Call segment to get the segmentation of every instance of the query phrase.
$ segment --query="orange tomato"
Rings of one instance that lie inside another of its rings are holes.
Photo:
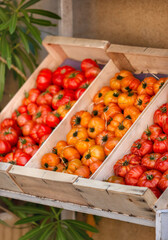
[[[139,109],[134,106],[130,106],[124,109],[124,117],[131,120],[133,121],[131,122],[135,122],[136,120],[139,116],[141,112],[140,113]]]
[[[65,164],[68,160],[68,162],[74,159],[80,159],[80,155],[78,151],[73,147],[69,146],[66,146],[62,151],[60,156],[61,158],[64,162]]]
[[[80,166],[74,173],[74,174],[79,176],[80,177],[89,178],[90,174],[90,171],[88,167],[86,166]]]
[[[81,160],[77,159],[74,159],[69,162],[68,163],[68,170],[72,171],[73,172],[74,172],[82,165]]]
[[[108,121],[111,117],[112,119],[114,115],[120,113],[121,113],[121,109],[120,108],[117,104],[113,103],[110,103],[109,105],[104,108],[104,112],[102,113],[101,118],[106,121]]]
[[[129,106],[134,105],[135,102],[137,97],[137,96],[138,95],[133,92],[129,92],[127,93],[123,93],[119,95],[118,100],[118,104],[121,109],[124,109],[128,107]]]
[[[151,96],[154,95],[154,84],[158,81],[153,77],[146,77],[141,83],[138,88],[137,90],[138,94],[138,95],[147,94]]]
[[[54,153],[60,156],[60,155],[62,151],[67,145],[66,141],[61,141],[57,142],[57,143],[55,147],[53,147],[53,153]]]
[[[105,145],[104,146],[104,151],[106,155],[109,155],[110,153],[118,143],[119,143],[120,139],[119,137],[114,137],[116,138],[109,139]]]
[[[99,160],[100,161],[104,161],[105,155],[103,147],[99,145],[95,145],[91,147],[88,149],[89,150],[85,152],[81,161],[83,165],[90,166],[90,164]]]
[[[119,96],[121,92],[118,90],[110,90],[112,91],[108,91],[104,96],[104,103],[105,105],[109,105],[109,103],[118,103],[118,96]]]
[[[97,170],[102,163],[102,161],[101,161],[97,160],[99,161],[94,162],[91,164],[90,165],[90,170],[92,174]]]
[[[82,156],[91,146],[95,145],[95,143],[94,139],[88,138],[85,138],[77,140],[76,145],[75,143],[75,147]]]
[[[109,177],[107,181],[111,183],[114,183],[121,184],[125,185],[125,181],[123,177],[116,176],[113,176]]]
[[[63,172],[65,169],[65,167],[63,163],[60,163],[56,166],[55,171],[58,172]]]
[[[46,153],[48,154],[44,154],[41,160],[41,167],[48,170],[53,170],[54,172],[56,168],[59,163],[60,163],[60,159],[59,158],[56,154],[52,153]]]
[[[112,121],[109,121],[107,128],[108,131],[115,132],[116,129],[119,125],[125,118],[123,114],[121,113],[114,115],[114,117],[110,120]]]
[[[103,112],[105,106],[104,103],[98,103],[100,104],[96,104],[93,106],[92,115],[93,116],[101,116],[101,115]]]
[[[90,113],[86,111],[79,111],[81,112],[77,112],[71,119],[71,125],[72,127],[81,126],[86,128],[88,127],[88,123],[92,117]]]
[[[121,138],[122,138],[131,126],[132,125],[132,121],[130,119],[126,119],[122,122],[121,122],[115,131],[115,136]]]
[[[154,83],[153,89],[155,94],[159,91],[164,84],[168,78],[159,78],[161,79],[157,80],[158,81]]]
[[[94,96],[93,101],[95,104],[102,103],[103,103],[104,96],[107,92],[111,90],[111,88],[107,86],[103,87],[99,92],[98,90],[98,93]]]
[[[141,81],[133,76],[128,76],[124,78],[121,80],[121,88],[122,92],[125,92],[136,91],[141,82],[139,82]]]
[[[58,115],[59,113],[60,119],[63,119],[66,115],[68,112],[72,107],[75,103],[77,101],[70,101],[70,102],[64,105],[59,106],[57,110]]]
[[[128,76],[132,76],[132,73],[126,70],[124,70],[120,71],[118,74],[117,72],[113,78],[111,78],[110,82],[110,86],[112,90],[120,90],[121,88],[121,80],[126,77]]]
[[[87,138],[88,136],[88,134],[86,128],[80,126],[78,127],[74,127],[71,129],[67,135],[67,141],[68,145],[72,145],[74,146],[76,144],[77,140],[84,138]]]
[[[136,98],[135,106],[142,112],[150,101],[151,98],[152,97],[146,94],[141,94],[143,95],[138,95],[137,100]]]
[[[109,139],[115,137],[115,134],[112,132],[108,131],[104,131],[102,132],[96,136],[95,141],[97,145],[102,145],[103,146],[108,140]]]
[[[88,130],[87,130],[89,137],[94,138],[105,129],[105,121],[99,117],[93,117],[89,122],[88,126]]]

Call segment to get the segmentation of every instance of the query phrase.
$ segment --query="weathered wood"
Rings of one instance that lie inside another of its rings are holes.
[[[167,226],[168,220],[168,210],[164,210],[160,211],[157,211],[156,216],[156,240],[167,240],[168,238],[168,230]]]

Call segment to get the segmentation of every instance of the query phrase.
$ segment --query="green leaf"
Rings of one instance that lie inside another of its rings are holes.
[[[38,216],[33,216],[24,218],[19,220],[16,222],[15,221],[15,225],[18,225],[28,223],[32,223],[39,220],[43,219],[47,216],[41,215],[36,215]]]
[[[24,50],[23,51],[20,47],[19,49],[18,47],[17,52],[19,55],[23,60],[27,67],[29,68],[30,72],[33,72],[34,71],[34,67],[32,63],[31,59],[28,54],[25,53]]]
[[[15,206],[11,208],[13,209],[11,210],[17,210],[21,211],[25,213],[34,214],[40,214],[47,215],[51,215],[51,213],[45,210],[42,210],[36,207],[26,206]]]
[[[0,80],[0,100],[2,100],[3,92],[4,92],[5,80],[5,68],[6,70],[5,65],[3,62],[0,62],[0,77],[1,75]]]
[[[0,8],[0,19],[4,22],[8,21],[8,19],[9,19],[7,14],[5,13],[4,8]]]
[[[79,221],[75,220],[65,220],[63,221],[74,226],[77,228],[78,228],[89,231],[93,232],[98,233],[98,230],[94,227],[84,222]]]
[[[41,0],[31,0],[29,1],[22,6],[21,9],[25,9],[31,6],[32,5],[33,5]]]
[[[73,237],[74,240],[85,240],[73,227],[69,224],[66,223],[67,226],[69,231]]]
[[[59,240],[67,240],[66,237],[66,236],[62,230],[61,226],[60,225],[59,223],[57,227],[57,232],[56,239]]]
[[[52,24],[51,21],[40,19],[38,19],[30,17],[30,22],[38,25],[45,26],[56,26],[56,24]]]
[[[34,237],[37,237],[38,235],[43,233],[44,229],[45,228],[36,227],[38,228],[35,228],[26,233],[25,235],[19,238],[19,240],[29,240]]]
[[[79,229],[76,229],[77,232],[86,240],[93,240],[93,238],[89,237],[87,233],[83,230]]]
[[[61,17],[56,14],[52,12],[40,9],[27,9],[28,12],[40,15],[55,19],[61,19]]]
[[[0,31],[7,29],[9,26],[10,21],[8,19],[8,21],[1,24],[0,25]]]
[[[29,48],[29,43],[27,37],[27,36],[22,30],[18,29],[20,37],[25,48],[28,53],[29,53],[30,49]]]
[[[51,235],[52,235],[55,230],[54,226],[52,225],[48,227],[40,237],[38,240],[48,240]]]
[[[10,34],[13,34],[16,28],[17,20],[17,13],[14,13],[11,18],[10,21],[9,26],[9,30]]]
[[[29,16],[26,10],[21,10],[21,12],[22,12],[24,16],[28,23],[29,22],[30,22]]]
[[[41,39],[41,34],[39,30],[34,26],[25,20],[24,21],[27,27],[30,31],[30,32],[37,41],[41,44],[42,40]]]

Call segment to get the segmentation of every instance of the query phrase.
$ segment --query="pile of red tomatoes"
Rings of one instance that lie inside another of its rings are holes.
[[[21,104],[11,115],[11,118],[4,119],[0,124],[0,161],[24,166],[36,152],[42,144],[48,137],[52,131],[60,122],[82,94],[99,73],[100,69],[96,62],[91,59],[86,59],[81,62],[81,72],[70,66],[59,67],[53,72],[49,69],[42,69],[39,73],[36,80],[36,88],[32,88],[29,92],[26,92]]]

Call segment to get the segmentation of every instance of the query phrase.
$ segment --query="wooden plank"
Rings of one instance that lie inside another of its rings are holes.
[[[22,192],[21,188],[17,185],[8,173],[9,170],[11,169],[12,165],[7,163],[0,163],[0,187],[1,189],[5,189],[18,192]]]
[[[156,240],[167,240],[168,238],[168,230],[167,226],[168,220],[168,210],[164,210],[160,211],[157,211],[156,216]]]
[[[117,160],[118,160],[130,152],[130,148],[135,140],[136,140],[141,137],[142,134],[145,129],[152,124],[153,124],[153,115],[157,108],[168,101],[168,82],[163,86],[162,90],[157,93],[157,94],[141,114],[139,118],[134,123],[119,143],[110,154],[108,158],[104,161],[99,169],[93,174],[91,178],[93,179],[102,180],[107,180],[110,176],[114,174],[113,169],[113,167]]]
[[[68,210],[86,213],[87,214],[91,214],[104,217],[122,221],[130,222],[131,223],[138,224],[146,226],[155,227],[155,220],[151,220],[140,218],[136,218],[132,216],[129,216],[125,214],[121,214],[113,212],[105,211],[98,209],[71,203],[62,202],[53,200],[53,199],[37,197],[30,195],[22,193],[16,193],[16,192],[0,190],[0,196],[2,196],[20,200],[25,201],[31,202],[54,207],[61,208]]]
[[[39,169],[29,168],[25,168],[18,166],[13,166],[10,171],[10,173],[14,179],[20,186],[25,193],[35,195],[33,196],[46,197],[56,200],[76,203],[86,205],[86,203],[78,192],[77,192],[72,184],[78,177],[78,176],[68,174],[58,173],[53,172]]]
[[[154,211],[168,209],[168,187],[162,194],[155,204],[154,209],[156,210]]]
[[[102,182],[93,180],[91,181],[87,179],[83,179],[79,178],[74,183],[75,188],[79,191],[83,198],[87,201],[88,205],[94,208],[98,208],[103,210],[112,212],[116,212],[120,214],[125,214],[136,217],[141,217],[147,219],[154,219],[155,214],[150,207],[153,206],[156,200],[156,198],[152,192],[147,188],[142,188],[130,186],[125,186],[118,184],[111,184],[106,182]]]
[[[117,53],[120,57],[120,60],[116,61],[117,66],[121,69],[125,69],[129,70],[134,69],[136,73],[143,72],[160,73],[167,74],[168,58],[168,49],[159,49],[149,48],[139,47],[127,46],[117,45],[111,44],[107,51],[107,53],[111,59],[112,59],[116,58],[115,57]],[[125,55],[122,58],[121,56]]]

